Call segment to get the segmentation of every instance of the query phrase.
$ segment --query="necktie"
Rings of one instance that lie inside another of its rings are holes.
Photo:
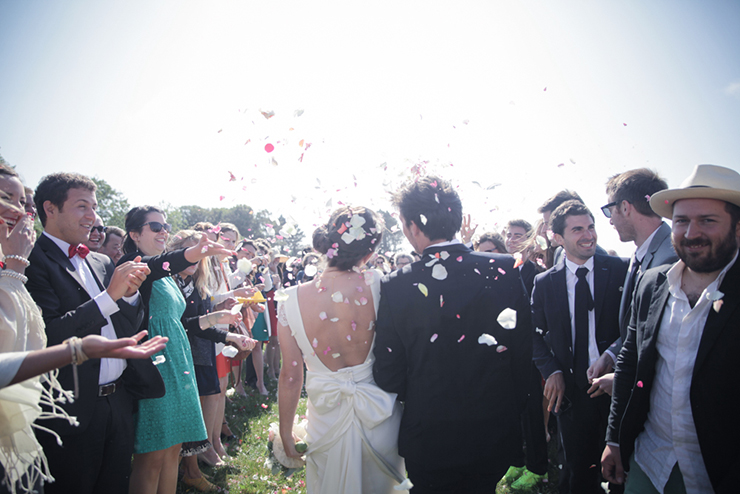
[[[580,388],[584,388],[588,386],[588,381],[586,373],[589,365],[589,357],[588,353],[589,341],[589,311],[593,309],[594,305],[589,285],[586,277],[589,270],[585,267],[581,267],[576,270],[577,281],[575,289],[575,331],[576,335],[574,347],[574,371],[576,383]]]
[[[633,260],[631,269],[628,276],[627,282],[625,284],[624,289],[626,292],[631,306],[632,294],[634,288],[636,279],[642,262],[634,258]]]
[[[87,256],[90,251],[88,247],[82,244],[77,245],[69,245],[68,256],[71,260],[77,253],[83,260]]]

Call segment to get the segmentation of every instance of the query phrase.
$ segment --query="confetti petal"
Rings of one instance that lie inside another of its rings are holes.
[[[275,302],[284,302],[289,299],[289,295],[284,291],[286,290],[278,289],[275,293],[273,298]]]
[[[312,344],[313,348],[317,348],[318,344],[318,340],[315,338],[314,337]]]
[[[723,304],[723,300],[717,300],[713,302],[713,310],[718,313],[720,310]]]
[[[332,357],[335,359],[340,357],[340,353],[334,353],[333,352]]]
[[[294,367],[298,365],[297,361],[293,361],[292,364]]]
[[[437,335],[436,333],[432,335],[430,339],[430,342],[435,342],[438,337],[438,333]]]
[[[361,305],[365,306],[368,302],[367,298],[363,297],[361,297],[360,300]]]
[[[440,307],[443,307],[444,306],[444,302],[443,295],[440,295]]]
[[[231,346],[227,346],[223,348],[221,353],[226,357],[228,358],[232,358],[236,356],[238,352],[238,351],[235,347]]]
[[[369,325],[368,330],[369,331],[373,329],[375,323],[373,322],[375,321],[371,321]]]
[[[339,318],[331,318],[330,321],[333,322],[338,322],[339,320]]]
[[[165,261],[165,262],[162,263],[162,268],[167,271],[171,270],[170,269],[170,263]]]
[[[425,297],[429,296],[428,295],[428,291],[427,287],[424,284],[420,283],[418,284],[418,288]]]
[[[547,241],[543,236],[539,235],[535,238],[535,240],[539,248],[543,250],[546,250],[548,246]]]
[[[425,225],[427,224],[427,219],[424,214],[420,214],[419,216],[422,224]]]
[[[458,343],[462,342],[465,338],[465,335],[462,335],[457,341]]]
[[[389,347],[387,347],[388,352],[392,352],[392,349]]]
[[[439,259],[435,257],[432,260],[425,264],[426,267],[430,267],[434,265],[438,262],[439,262]]]
[[[503,345],[498,345],[496,349],[497,353],[501,353],[507,350],[507,347]]]
[[[264,148],[267,153],[270,153],[274,151],[274,145],[270,143],[267,143]]]
[[[346,339],[349,341],[351,341],[351,335],[346,335]]]
[[[165,356],[163,355],[158,355],[153,361],[153,365],[159,365],[165,362],[166,360]]]
[[[514,329],[516,326],[516,311],[509,308],[506,308],[501,312],[497,318],[497,322],[505,329],[510,330]]]
[[[483,333],[479,338],[478,341],[479,344],[485,344],[489,346],[495,345],[498,343],[496,339],[491,335]]]
[[[322,320],[326,320],[327,318],[327,316],[326,312],[322,312],[324,311],[320,312],[319,317]]]
[[[503,275],[507,274],[506,273],[506,271],[499,267],[497,271]]]
[[[717,290],[717,291],[710,292],[706,294],[706,298],[711,301],[717,301],[723,298],[724,294],[723,292]]]
[[[248,259],[244,258],[237,260],[237,268],[243,273],[247,275],[251,273],[253,269],[253,265],[251,261]]]
[[[480,275],[481,274],[479,270],[476,268],[474,268],[474,272],[475,272]]]
[[[433,267],[432,272],[432,276],[433,278],[441,281],[446,279],[448,275],[446,268],[441,264],[438,264]]]
[[[644,386],[642,381],[638,381],[636,384],[638,388],[643,388],[643,386]]]
[[[338,292],[334,292],[331,297],[332,299],[335,303],[339,303],[343,302],[344,298],[341,292],[337,291]]]
[[[450,254],[446,251],[441,251],[439,254],[442,260],[447,260],[450,256]]]
[[[356,323],[353,319],[353,321],[351,321],[351,326],[353,331],[356,331],[356,327],[357,327]]]
[[[457,262],[462,262],[463,258],[464,257],[460,256],[456,258]]]

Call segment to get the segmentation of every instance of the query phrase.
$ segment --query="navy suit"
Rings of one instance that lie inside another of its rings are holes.
[[[740,467],[740,430],[737,426],[737,412],[740,408],[740,392],[734,378],[737,372],[737,350],[740,346],[740,332],[737,327],[740,316],[740,260],[729,269],[718,291],[724,292],[723,303],[718,312],[710,308],[697,351],[690,387],[691,408],[703,459],[715,493],[734,493],[738,491],[736,473]],[[642,431],[648,415],[658,353],[656,346],[669,291],[666,273],[672,267],[667,265],[647,271],[638,282],[633,303],[631,320],[626,341],[617,362],[607,440],[619,444],[624,468],[628,469],[636,438]],[[635,385],[641,380],[642,386]]]
[[[533,324],[535,328],[533,361],[546,379],[557,371],[562,372],[565,384],[565,396],[568,402],[558,417],[558,424],[562,437],[567,464],[570,469],[570,487],[572,492],[600,492],[599,469],[591,466],[599,463],[604,444],[610,397],[606,394],[595,398],[588,397],[586,390],[578,387],[573,373],[574,365],[572,331],[566,277],[565,258],[558,265],[536,276],[532,297]],[[624,259],[596,254],[594,258],[594,278],[593,295],[595,315],[595,336],[600,355],[620,337],[618,316],[621,292],[628,264]]]
[[[480,253],[458,244],[426,248],[421,260],[383,277],[376,328],[374,378],[382,389],[396,393],[405,404],[399,435],[399,454],[405,458],[411,476],[411,465],[423,465],[425,470],[450,469],[504,472],[522,450],[519,417],[527,398],[527,381],[531,364],[531,324],[527,297],[512,257],[508,255]],[[516,311],[516,328],[505,330],[496,319],[506,308]],[[438,256],[447,273],[446,280],[432,278],[433,266],[427,265]],[[498,341],[492,346],[479,343],[481,334],[489,334]]]
[[[46,452],[52,474],[58,481],[46,486],[46,492],[127,492],[131,456],[133,449],[133,412],[137,397],[163,397],[165,390],[161,376],[150,360],[128,360],[123,376],[124,387],[107,397],[98,397],[100,360],[92,359],[78,366],[80,395],[73,403],[64,404],[63,408],[80,423],[76,427],[60,419],[39,421],[39,424],[54,430],[63,438],[64,446],[60,449],[50,434],[40,431],[37,435]],[[42,312],[49,346],[61,343],[72,336],[82,337],[92,334],[99,334],[107,321],[85,289],[80,276],[66,254],[47,235],[40,235],[29,257],[30,265],[26,271],[28,277],[27,288]],[[119,299],[117,303],[120,310],[110,317],[118,337],[134,336],[144,316],[142,304],[134,307]],[[103,290],[110,281],[115,266],[107,256],[90,253],[85,260],[99,287]],[[58,380],[64,389],[74,390],[72,366],[65,366],[59,370]],[[111,432],[108,418],[112,415],[121,427]],[[117,439],[115,444],[100,444],[110,432]],[[75,449],[87,453],[89,457],[79,456]]]

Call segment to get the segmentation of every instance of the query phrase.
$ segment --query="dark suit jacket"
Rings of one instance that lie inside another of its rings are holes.
[[[566,277],[567,268],[564,257],[560,263],[547,271],[536,276],[532,297],[533,326],[535,326],[533,360],[545,379],[558,370],[563,372],[566,388],[566,394],[571,400],[577,389],[573,373],[572,337]],[[601,354],[619,337],[618,315],[621,290],[628,264],[624,259],[596,254],[594,258],[594,286],[595,332],[598,349]]]
[[[28,277],[27,288],[42,312],[49,346],[61,343],[72,336],[83,337],[90,334],[100,334],[101,328],[108,323],[86,291],[80,276],[66,254],[48,236],[40,235],[29,257],[30,265],[26,271]],[[60,434],[81,433],[85,431],[91,417],[94,403],[97,399],[100,359],[92,359],[78,366],[80,393],[79,399],[62,407],[71,415],[77,417],[79,427],[70,426],[68,422],[57,419],[45,423]],[[139,360],[127,360],[127,367],[123,375],[126,390],[134,397],[159,398],[164,395],[164,384],[159,372],[149,359]],[[110,317],[117,335],[122,338],[135,334],[143,317],[143,309],[141,303],[136,308],[119,299],[117,303],[120,310]],[[107,256],[91,253],[85,259],[99,286],[103,290],[110,281],[115,266]],[[72,366],[66,366],[60,369],[58,378],[63,388],[69,390],[74,389]]]
[[[533,261],[528,260],[521,266],[520,273],[521,278],[528,296],[531,298],[531,296],[534,284],[534,278],[539,272],[538,268]]]
[[[664,222],[662,222],[651,242],[639,268],[638,277],[649,269],[667,264],[674,264],[678,259],[671,241],[671,228]],[[615,355],[617,355],[621,349],[623,342],[626,337],[629,323],[631,302],[633,297],[635,284],[633,287],[633,293],[628,293],[623,290],[620,306],[620,338],[614,348]]]
[[[740,346],[740,332],[737,325],[740,320],[740,261],[736,261],[725,277],[719,289],[724,295],[720,312],[710,309],[699,345],[690,386],[690,402],[701,451],[714,490],[718,493],[737,492],[736,472],[740,469],[740,430],[737,426],[737,412],[740,408],[740,391],[734,381],[737,370],[737,350]],[[638,282],[633,303],[631,320],[626,341],[617,363],[607,441],[619,443],[624,467],[629,468],[629,459],[634,450],[635,440],[644,427],[648,414],[657,358],[657,338],[669,293],[669,286],[666,275],[671,266],[667,265],[648,270]],[[642,381],[642,387],[635,386],[638,381]]]
[[[490,468],[492,462],[510,463],[513,455],[521,453],[519,414],[526,403],[531,354],[531,325],[527,298],[512,256],[473,252],[461,244],[426,249],[422,259],[388,275],[382,281],[376,330],[374,377],[380,388],[396,393],[405,404],[399,436],[399,453],[409,461],[424,465],[428,468],[485,465]],[[497,321],[499,314],[507,307],[517,312],[516,328],[505,330]],[[432,278],[433,267],[427,265],[437,254],[444,256],[444,251],[450,256],[439,262],[448,272],[445,280]],[[493,346],[478,343],[478,339],[484,332],[498,340]],[[425,297],[420,288],[423,284],[429,292]],[[498,344],[507,347],[497,351]]]

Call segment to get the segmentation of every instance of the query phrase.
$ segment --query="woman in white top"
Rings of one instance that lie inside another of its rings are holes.
[[[287,299],[280,304],[278,328],[283,362],[279,383],[280,436],[287,455],[300,458],[292,432],[295,414],[303,382],[303,363],[307,364],[306,389],[308,396],[308,413],[306,467],[307,489],[309,493],[387,493],[404,480],[404,464],[396,449],[401,410],[395,394],[385,392],[375,385],[372,374],[374,329],[378,303],[380,274],[377,270],[359,271],[380,243],[383,227],[376,213],[361,207],[346,207],[334,212],[329,222],[313,234],[314,249],[326,255],[328,266],[315,281],[286,289]]]

